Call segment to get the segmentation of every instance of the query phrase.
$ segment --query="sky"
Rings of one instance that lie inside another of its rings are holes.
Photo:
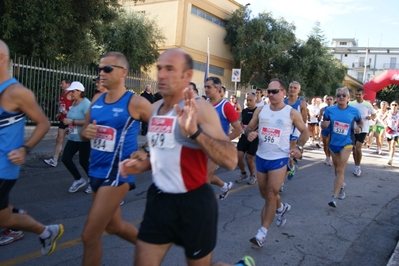
[[[295,34],[298,39],[307,40],[308,36],[315,25],[316,21],[320,22],[320,27],[329,46],[333,38],[355,38],[358,42],[358,47],[399,47],[399,0],[293,0],[234,0],[243,5],[250,3],[249,8],[255,17],[262,12],[271,12],[274,19],[275,18],[283,17],[287,22],[292,23],[296,26]]]

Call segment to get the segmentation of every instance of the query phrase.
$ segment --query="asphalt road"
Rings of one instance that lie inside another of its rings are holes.
[[[374,150],[364,150],[362,169],[362,175],[359,179],[352,175],[353,161],[351,157],[346,170],[346,199],[337,202],[337,208],[328,207],[327,203],[332,195],[334,174],[333,168],[323,164],[324,157],[321,149],[305,147],[304,159],[299,162],[300,170],[292,180],[286,183],[282,196],[283,201],[291,204],[292,208],[287,216],[287,222],[282,228],[277,228],[274,222],[270,227],[264,248],[255,248],[248,240],[256,234],[260,224],[260,215],[264,202],[260,197],[257,185],[235,184],[227,199],[219,202],[219,219],[218,242],[212,260],[235,263],[244,255],[251,255],[259,265],[386,265],[398,241],[399,221],[399,159],[394,160],[394,167],[386,166],[387,156],[373,155]],[[57,168],[52,168],[39,161],[28,162],[22,169],[21,176],[11,194],[11,201],[15,206],[26,209],[35,218],[45,224],[63,223],[65,227],[64,236],[58,241],[56,250],[50,257],[41,257],[38,237],[30,233],[25,233],[25,238],[9,245],[0,247],[0,266],[21,265],[29,266],[58,265],[68,266],[81,264],[83,249],[80,237],[91,203],[91,197],[84,193],[84,188],[73,194],[67,193],[73,179],[61,162]],[[151,183],[150,173],[146,172],[137,177],[136,188],[125,197],[125,203],[122,207],[124,219],[138,226],[144,210],[146,190]],[[102,265],[132,265],[135,246],[114,236],[104,235],[102,239],[103,249]],[[184,252],[180,247],[172,246],[162,265],[185,265]],[[234,181],[239,175],[239,170],[227,171],[221,167],[216,173],[225,181]],[[219,190],[214,187],[216,197]]]

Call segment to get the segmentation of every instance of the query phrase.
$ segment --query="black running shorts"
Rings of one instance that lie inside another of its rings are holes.
[[[258,138],[254,139],[252,142],[248,141],[247,137],[243,134],[242,134],[237,144],[237,150],[240,151],[241,151],[250,155],[255,156],[257,151],[258,145]]]
[[[9,203],[9,194],[11,190],[15,184],[17,180],[18,179],[8,180],[4,179],[0,179],[0,210],[6,209],[8,207]]]
[[[186,193],[176,194],[170,194],[161,192],[153,183],[147,191],[147,199],[145,213],[139,230],[138,239],[145,242],[153,244],[161,244],[174,243],[184,248],[186,257],[192,259],[199,259],[208,255],[216,247],[218,206],[216,200],[213,190],[209,184],[205,184],[197,189]]]

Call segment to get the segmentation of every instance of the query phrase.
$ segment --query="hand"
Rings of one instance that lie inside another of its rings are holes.
[[[182,134],[187,136],[188,135],[192,135],[196,133],[198,129],[197,116],[197,108],[196,101],[194,97],[194,92],[187,88],[183,90],[184,101],[185,99],[183,110],[181,110],[177,104],[174,107],[176,112],[178,116],[178,121],[180,128]]]
[[[59,113],[57,114],[56,114],[55,118],[58,118],[62,115]]]
[[[298,159],[302,157],[302,152],[296,147],[292,149],[289,152],[290,157]]]
[[[125,159],[124,161],[119,164],[119,170],[122,176],[122,177],[126,177],[128,175],[134,174],[138,174],[146,170],[146,165],[145,160],[147,160],[147,165],[149,160],[147,154],[144,150],[138,150],[140,151],[133,152],[130,157],[129,159]]]
[[[64,118],[63,121],[64,124],[67,125],[72,124],[72,119],[66,118]]]
[[[22,147],[14,150],[13,150],[7,154],[8,158],[13,164],[18,165],[22,165],[25,161],[25,160],[27,153],[25,149],[25,148]]]
[[[97,133],[97,128],[98,128],[96,120],[92,120],[94,121],[90,124],[88,125],[87,126],[84,130],[83,129],[82,136],[87,139],[92,139],[96,137]]]
[[[253,131],[249,133],[247,137],[247,140],[251,142],[256,139],[257,135],[258,137],[258,132],[254,131]]]

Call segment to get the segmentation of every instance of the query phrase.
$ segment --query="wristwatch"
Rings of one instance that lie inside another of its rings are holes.
[[[148,158],[150,155],[150,150],[149,146],[145,145],[144,144],[141,148],[148,154]]]
[[[299,149],[302,154],[303,152],[303,146],[297,145],[296,144],[296,148],[298,148],[298,151]]]
[[[20,146],[23,147],[26,151],[27,154],[31,152],[30,151],[33,149],[25,145]]]

